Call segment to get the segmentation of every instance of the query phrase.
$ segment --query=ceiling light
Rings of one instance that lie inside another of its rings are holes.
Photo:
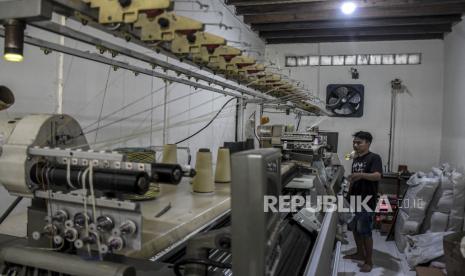
[[[5,60],[12,62],[22,62],[24,58],[23,55],[19,54],[11,53],[5,53],[4,56]]]
[[[349,15],[353,14],[357,7],[355,3],[353,2],[344,2],[341,6],[341,10],[344,14]]]
[[[16,19],[11,19],[6,21],[4,25],[5,30],[4,53],[4,57],[7,61],[16,62],[21,62],[23,59],[24,35],[25,26],[24,22]]]

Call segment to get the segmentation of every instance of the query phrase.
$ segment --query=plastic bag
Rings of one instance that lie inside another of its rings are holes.
[[[407,214],[401,210],[399,210],[395,224],[395,239],[396,245],[399,251],[403,252],[406,246],[406,234],[402,231],[404,230],[404,226],[408,218]]]
[[[448,213],[451,211],[453,203],[453,196],[454,198],[453,190],[452,190],[446,189],[448,190],[444,190],[439,200],[435,209],[435,211],[436,211],[444,213]]]
[[[406,256],[407,262],[411,268],[414,268],[416,265],[428,262],[441,256],[444,255],[443,244],[443,237],[446,235],[453,233],[454,232],[439,232],[437,233],[429,233],[413,236],[407,236],[407,243],[404,252]]]
[[[407,183],[409,186],[401,205],[403,211],[405,211],[409,216],[408,220],[416,222],[421,225],[424,219],[429,205],[432,199],[439,184],[439,178],[437,177],[430,178],[430,177],[423,176],[419,172],[416,176],[412,176]]]
[[[465,219],[461,216],[455,216],[451,214],[449,217],[448,222],[447,231],[453,231],[457,232],[461,231],[464,220]]]
[[[449,217],[448,214],[446,214],[439,212],[433,212],[431,219],[431,226],[429,230],[431,232],[442,232],[446,231],[448,225],[448,221]]]
[[[457,172],[455,171],[451,173],[450,177],[451,181],[453,184],[453,201],[451,210],[451,214],[452,216],[463,217],[465,213],[465,180],[462,173]]]

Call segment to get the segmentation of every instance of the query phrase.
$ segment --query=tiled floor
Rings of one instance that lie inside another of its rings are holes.
[[[386,236],[381,236],[378,231],[373,231],[374,248],[373,257],[374,265],[373,270],[369,273],[363,273],[359,271],[361,269],[356,265],[359,263],[349,260],[343,260],[344,255],[353,253],[356,251],[355,243],[351,232],[347,232],[347,239],[349,240],[349,244],[341,246],[341,252],[339,260],[338,272],[338,276],[363,276],[367,275],[384,276],[414,276],[416,275],[415,271],[411,271],[405,259],[404,255],[398,251],[394,241],[386,241]]]

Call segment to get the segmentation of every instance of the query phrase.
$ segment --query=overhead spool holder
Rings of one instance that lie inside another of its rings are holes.
[[[161,78],[170,82],[177,82],[201,89],[236,97],[251,97],[269,101],[276,100],[271,96],[250,88],[245,83],[237,85],[202,74],[193,72],[187,68],[169,63],[115,44],[100,39],[59,24],[49,21],[53,12],[81,22],[102,31],[127,40],[142,47],[159,52],[177,60],[181,57],[170,51],[172,43],[154,47],[153,43],[146,43],[140,39],[140,29],[136,26],[138,18],[145,15],[154,16],[171,13],[172,2],[168,0],[158,1],[113,1],[91,0],[74,1],[70,0],[32,0],[27,2],[14,0],[0,2],[0,21],[9,18],[15,18],[23,20],[26,24],[58,34],[78,41],[97,46],[104,52],[107,51],[115,55],[121,54],[150,64],[166,71],[174,71],[178,77],[174,77],[138,67],[129,65],[80,51],[25,35],[25,43],[51,50],[77,56],[110,65],[116,68],[122,68],[136,72]],[[195,42],[187,40],[191,45],[187,51],[181,49],[181,53],[190,54],[182,61],[190,66],[194,66],[215,75],[216,67],[211,68],[205,67],[205,63],[196,64],[197,59],[192,55],[200,53],[206,49],[208,53],[214,55],[217,48],[224,44],[219,37],[213,38],[201,32],[189,34],[191,38],[195,37]],[[293,100],[295,107],[320,116],[320,111],[324,113],[324,108],[316,103],[298,99],[300,100]],[[229,79],[243,80],[241,76],[235,77],[236,73],[232,68],[233,76],[225,76]],[[175,38],[183,33],[180,22],[178,31],[174,31]],[[161,22],[165,28],[170,28],[171,24],[167,25]],[[0,36],[4,36],[4,30],[0,29]],[[207,84],[198,83],[194,80],[202,81]],[[128,2],[125,6],[121,2]],[[181,74],[187,78],[180,78]],[[114,3],[119,3],[117,8]],[[184,46],[185,40],[181,40]],[[183,35],[184,39],[188,37]]]

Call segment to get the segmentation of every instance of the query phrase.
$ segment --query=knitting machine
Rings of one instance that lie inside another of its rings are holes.
[[[182,174],[179,165],[171,165],[169,173],[159,168],[168,168],[166,164],[141,163],[128,161],[123,153],[90,150],[79,124],[71,117],[64,115],[30,115],[22,119],[0,122],[4,142],[0,159],[0,181],[11,195],[32,198],[27,213],[27,238],[0,235],[0,269],[2,274],[37,275],[56,273],[67,275],[93,275],[97,272],[104,275],[210,275],[228,275],[235,271],[241,275],[310,275],[311,271],[328,272],[336,233],[336,213],[319,216],[304,211],[272,214],[263,212],[263,197],[267,195],[326,194],[327,181],[337,183],[337,177],[324,179],[319,175],[288,162],[281,163],[281,153],[277,148],[239,153],[232,158],[233,177],[232,204],[230,205],[230,185],[217,185],[214,196],[192,195],[190,184],[175,177]],[[176,179],[170,183],[160,184],[163,192],[156,200],[136,201],[130,196],[144,196],[159,179]],[[307,186],[295,187],[296,183],[308,177],[313,178]],[[258,243],[253,254],[248,249],[252,243]],[[258,271],[251,263],[259,263]],[[233,215],[231,224],[230,212],[231,208]],[[179,271],[184,266],[184,274]]]
[[[281,149],[285,160],[296,160],[309,162],[323,160],[327,164],[331,163],[329,159],[333,158],[337,148],[337,133],[321,132],[317,129],[300,132],[294,132],[292,126],[276,125],[262,125],[257,128],[258,136],[260,140],[261,147],[273,147]]]
[[[181,166],[174,164],[142,163],[127,161],[125,155],[117,152],[90,150],[79,124],[71,117],[64,115],[31,115],[20,119],[0,121],[3,144],[0,159],[0,182],[11,195],[32,199],[27,214],[26,240],[19,239],[11,246],[0,245],[1,274],[22,271],[23,275],[33,275],[37,272],[46,271],[74,275],[93,275],[90,268],[81,270],[78,266],[84,266],[85,258],[96,258],[101,261],[110,256],[122,256],[143,258],[147,259],[182,240],[182,238],[198,231],[229,210],[229,188],[218,189],[217,194],[209,198],[191,196],[189,183],[181,180],[183,174]],[[102,268],[102,275],[133,275],[117,273],[128,270],[131,265],[116,273],[122,267],[89,262],[86,266]],[[152,192],[154,182],[159,184],[160,199],[141,201],[135,200]],[[60,260],[71,265],[54,265]],[[24,250],[30,258],[20,258]],[[76,258],[75,254],[88,256],[83,259]],[[2,236],[2,241],[14,238]],[[23,236],[18,232],[11,236]],[[163,215],[169,210],[172,215]]]
[[[32,200],[26,213],[16,221],[1,224],[0,246],[0,275],[174,275],[180,275],[180,267],[184,266],[184,275],[212,275],[222,270],[223,275],[231,272],[231,244],[245,244],[246,240],[229,231],[231,206],[231,193],[229,184],[217,185],[212,196],[193,194],[188,178],[183,178],[183,168],[175,164],[163,164],[133,161],[121,152],[91,150],[79,125],[73,118],[65,115],[34,115],[15,120],[0,120],[0,130],[3,142],[0,157],[0,182],[11,195]],[[46,53],[55,51],[158,78],[242,99],[252,97],[262,100],[270,100],[274,97],[286,97],[298,108],[317,114],[326,113],[313,102],[294,98],[300,88],[267,70],[254,59],[243,55],[241,50],[227,45],[224,38],[205,32],[203,23],[175,14],[172,10],[173,1],[127,0],[0,0],[0,36],[5,37],[5,51],[18,61],[23,59],[24,43],[39,47]],[[52,14],[66,17],[132,43],[188,64],[172,64],[125,46],[118,42],[105,41],[99,37],[52,21]],[[100,55],[36,38],[24,32],[28,25],[97,47]],[[294,166],[285,163],[281,167],[261,168],[261,171],[272,170],[274,174],[282,174],[286,183],[293,178]],[[114,59],[119,54],[148,64],[155,70],[150,70]],[[203,67],[208,73],[195,73],[190,66]],[[272,249],[264,256],[267,260],[276,256]],[[288,263],[283,266],[282,275],[293,265]],[[232,268],[240,273],[242,264],[238,263]],[[223,81],[212,74],[223,74]],[[272,269],[265,273],[280,275]],[[275,181],[276,188],[284,185]],[[112,59],[105,57],[105,53],[111,54]],[[249,86],[239,86],[248,82]]]

